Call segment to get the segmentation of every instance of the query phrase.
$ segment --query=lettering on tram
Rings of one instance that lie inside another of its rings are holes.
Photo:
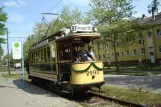
[[[42,80],[40,81],[45,81],[51,83],[52,83],[51,86],[56,87],[62,91],[63,92],[68,92],[72,93],[82,91],[87,91],[92,87],[99,87],[99,88],[104,84],[103,67],[104,69],[103,62],[97,60],[95,56],[95,52],[93,50],[93,41],[100,38],[100,34],[98,32],[97,34],[97,29],[91,25],[80,24],[76,24],[69,27],[65,27],[59,31],[51,35],[44,38],[43,38],[31,46],[29,50],[29,75],[31,78],[32,82]]]
[[[99,74],[99,71],[95,70],[89,70],[91,71],[86,71],[87,76],[91,76],[89,75],[94,76],[96,76],[94,75]]]

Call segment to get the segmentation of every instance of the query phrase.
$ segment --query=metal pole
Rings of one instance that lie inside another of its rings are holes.
[[[21,49],[22,61],[22,80],[23,88],[25,88],[24,77],[24,53],[23,46],[23,42],[21,42],[21,44],[22,48],[21,46],[22,51]]]
[[[7,30],[7,46],[8,58],[8,62],[7,60],[8,64],[7,62],[8,66],[8,73],[10,77],[10,61],[9,50],[9,46],[8,33],[8,28]]]

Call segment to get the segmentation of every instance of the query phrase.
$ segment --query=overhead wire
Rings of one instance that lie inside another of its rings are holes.
[[[48,12],[50,12],[62,2],[62,0],[61,0],[51,8]],[[31,29],[27,31],[27,34],[26,32],[24,36],[26,36],[32,29],[31,27]],[[40,21],[42,19],[41,17]],[[42,25],[42,22],[41,23]],[[40,26],[41,26],[41,25],[40,24]]]

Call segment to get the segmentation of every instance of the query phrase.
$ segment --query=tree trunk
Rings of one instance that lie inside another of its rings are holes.
[[[116,71],[119,71],[118,60],[117,54],[116,51],[116,45],[114,40],[114,49],[115,59]]]

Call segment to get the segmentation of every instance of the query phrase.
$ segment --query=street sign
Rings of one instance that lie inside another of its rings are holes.
[[[12,52],[13,58],[14,59],[21,59],[22,58],[21,49],[21,42],[13,42],[12,46],[12,50],[13,54]]]

